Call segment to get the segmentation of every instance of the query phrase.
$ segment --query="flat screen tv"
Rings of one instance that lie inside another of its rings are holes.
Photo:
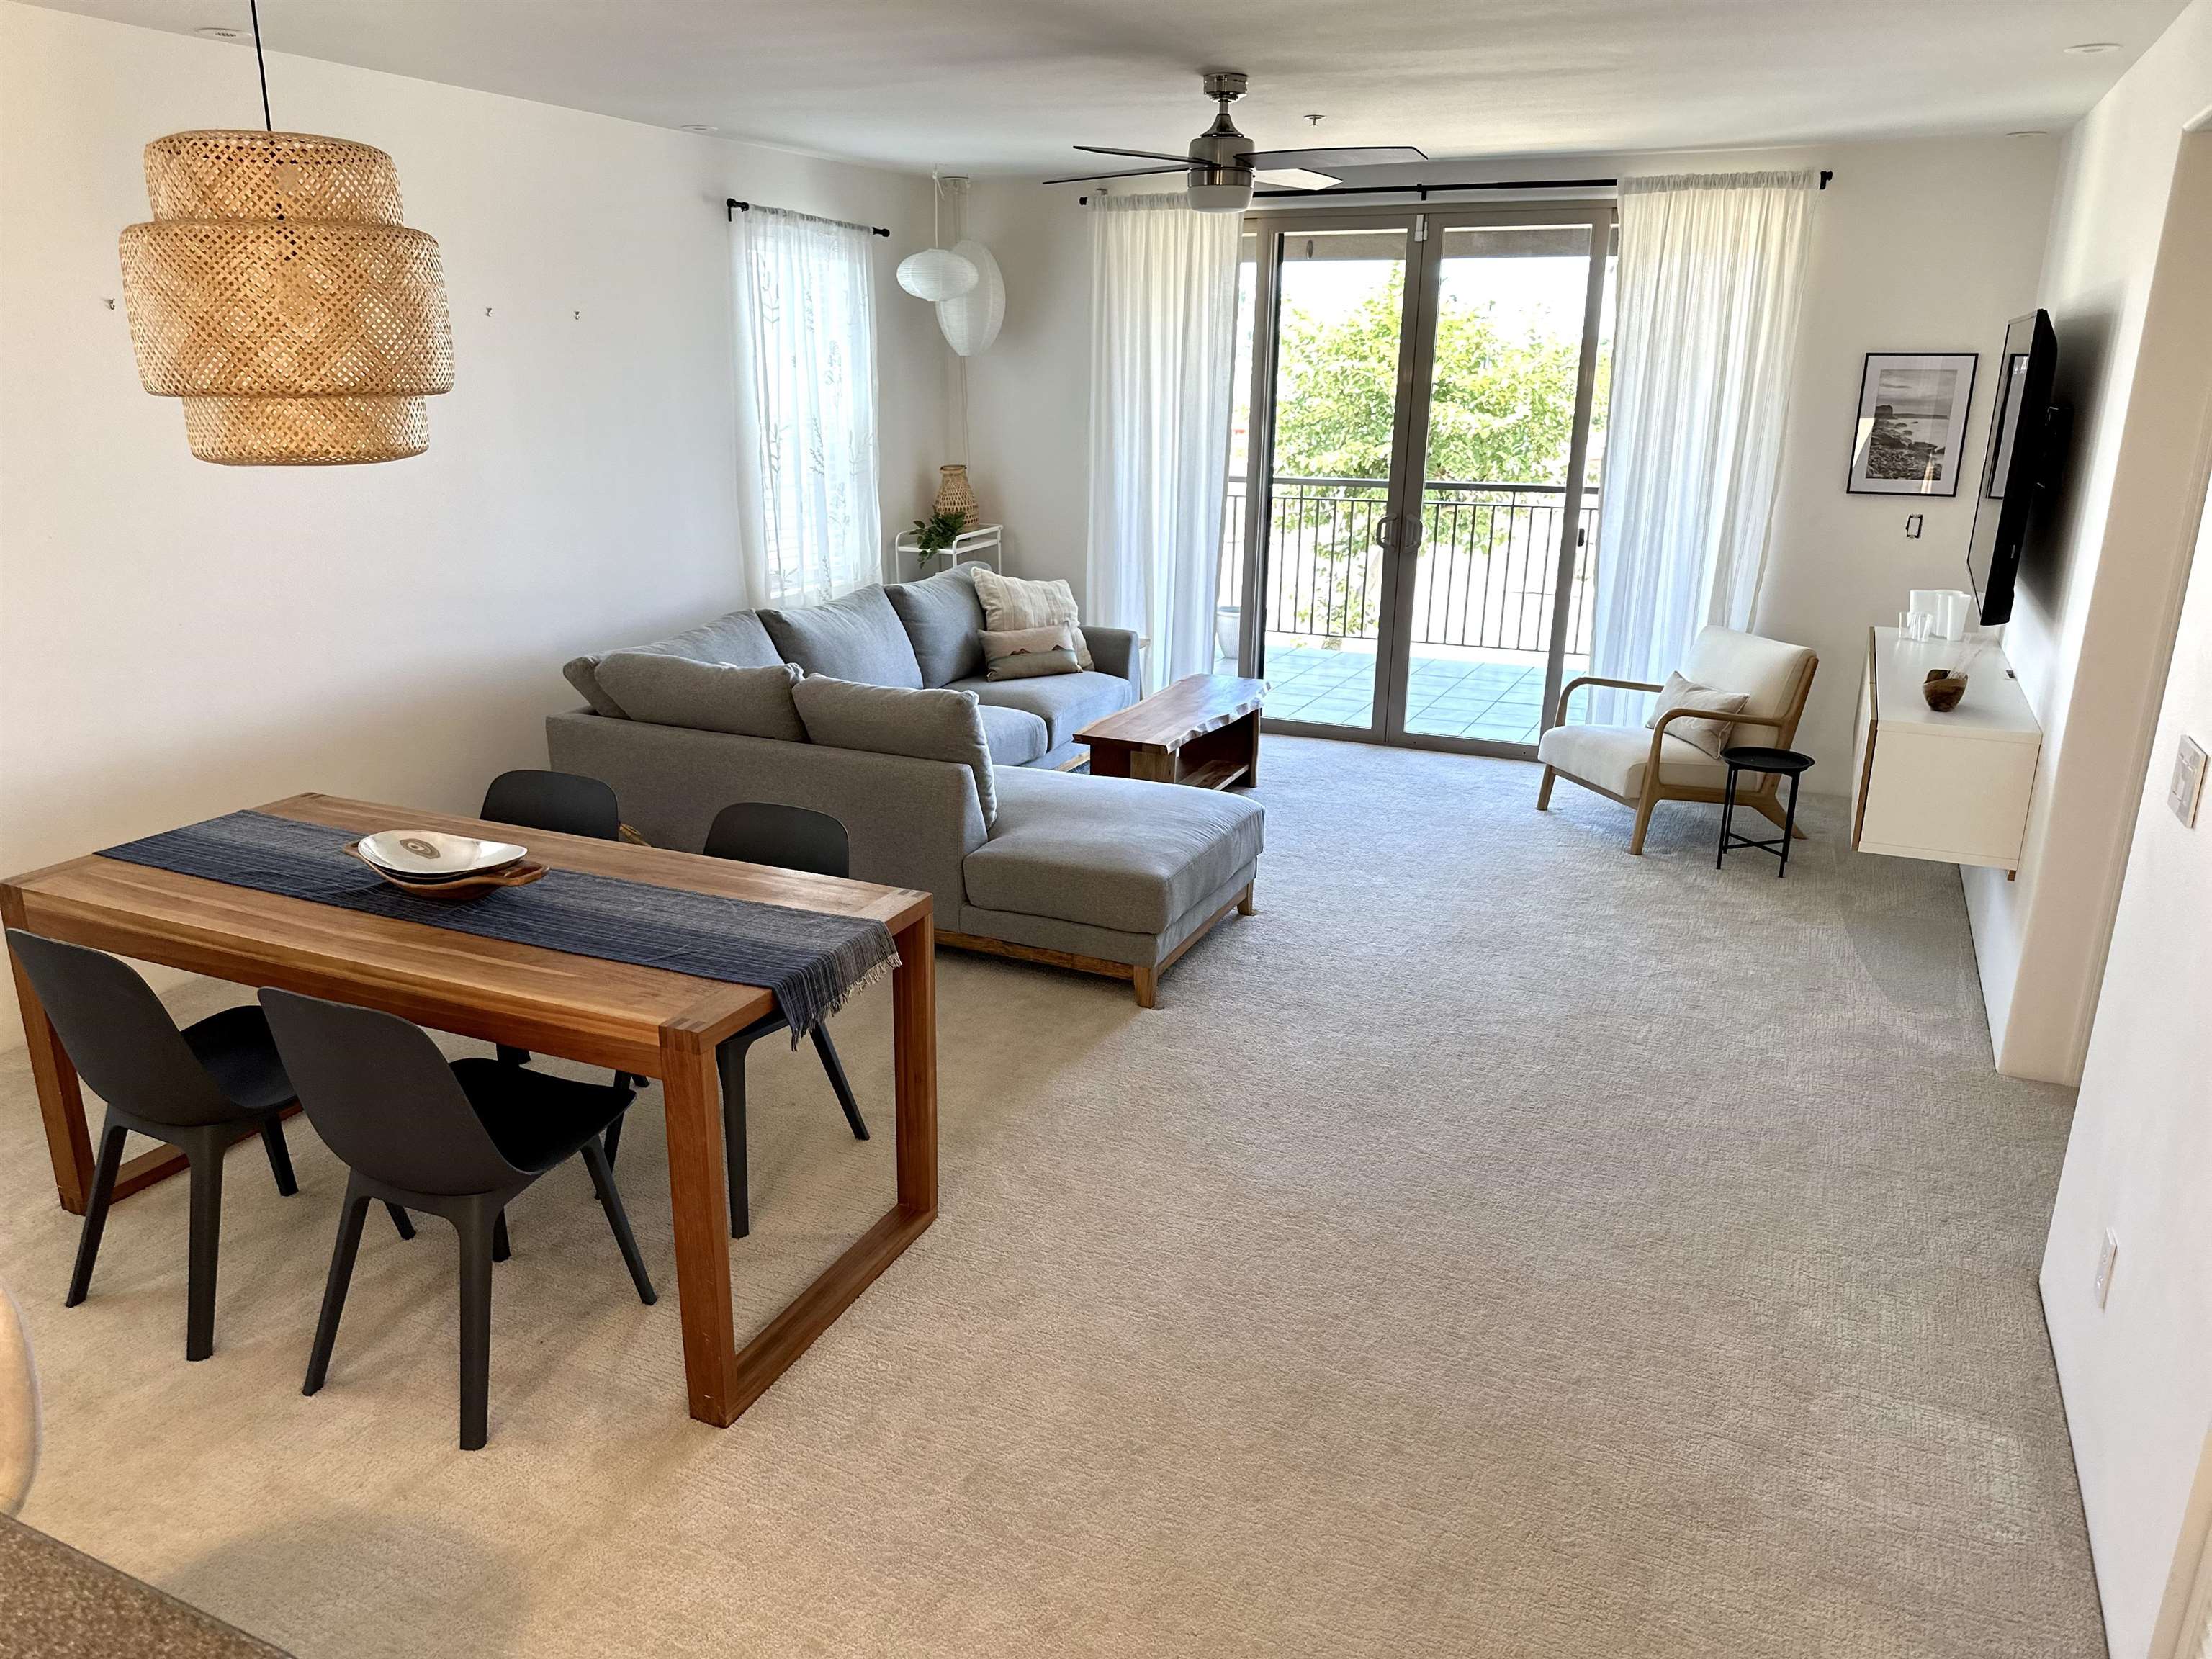
[[[2039,497],[2049,489],[2057,460],[2057,422],[2052,400],[2057,353],[2056,340],[2047,313],[2039,310],[2010,321],[2000,355],[1995,404],[1989,429],[1987,453],[1968,552],[1968,571],[1982,626],[1994,626],[2008,620],[2021,555]]]

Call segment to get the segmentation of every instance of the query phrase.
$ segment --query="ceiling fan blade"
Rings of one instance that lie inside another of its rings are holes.
[[[1188,155],[1176,155],[1165,153],[1078,144],[1072,147],[1080,151],[1094,154],[1176,162],[1184,166],[1192,165]]]
[[[1185,167],[1179,165],[1175,167],[1163,167],[1103,174],[1047,179],[1042,182],[1047,185],[1101,182],[1113,179],[1157,175],[1186,171]]]
[[[1244,157],[1246,165],[1257,168],[1310,168],[1318,170],[1428,161],[1425,152],[1413,146],[1355,146],[1259,151]]]
[[[1272,187],[1315,191],[1328,189],[1339,185],[1341,180],[1329,174],[1304,167],[1256,169],[1254,175],[1256,182]]]

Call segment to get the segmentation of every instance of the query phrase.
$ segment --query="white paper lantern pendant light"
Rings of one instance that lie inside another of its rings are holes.
[[[975,288],[980,275],[973,265],[951,251],[936,246],[909,256],[898,265],[896,276],[902,289],[918,298],[933,302],[956,297]]]
[[[118,246],[134,353],[147,392],[182,399],[191,452],[201,459],[230,465],[338,465],[388,461],[422,453],[429,441],[424,398],[451,390],[454,360],[440,251],[434,238],[403,224],[397,175],[390,156],[370,146],[315,135],[275,131],[269,118],[265,66],[260,66],[265,130],[179,132],[149,143],[144,154],[153,222],[127,227]],[[257,65],[261,65],[257,5],[254,9]]]
[[[1001,270],[987,246],[970,239],[956,242],[953,251],[980,273],[977,283],[967,293],[938,303],[935,308],[940,331],[954,351],[963,359],[981,354],[995,341],[1004,320],[1006,295]]]
[[[916,297],[933,302],[955,298],[975,289],[981,277],[976,267],[957,252],[939,246],[939,205],[942,192],[941,182],[933,172],[933,246],[904,258],[896,269],[896,277],[902,289]]]

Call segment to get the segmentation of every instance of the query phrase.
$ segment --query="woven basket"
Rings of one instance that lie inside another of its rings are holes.
[[[941,483],[933,504],[934,513],[940,514],[957,513],[963,515],[963,527],[973,527],[981,522],[980,505],[969,483],[964,464],[940,465]]]
[[[175,134],[149,143],[144,154],[155,222],[126,228],[119,246],[134,351],[147,392],[183,399],[191,453],[206,460],[240,465],[342,464],[389,460],[422,453],[428,442],[425,397],[449,391],[454,374],[450,324],[437,243],[403,225],[397,175],[388,155],[369,146],[307,134],[209,131]]]

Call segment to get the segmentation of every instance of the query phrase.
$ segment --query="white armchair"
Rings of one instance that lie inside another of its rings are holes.
[[[1673,709],[1652,727],[1568,724],[1568,700],[1581,686],[1597,685],[1657,693],[1661,685],[1584,675],[1568,683],[1561,691],[1555,724],[1542,734],[1537,755],[1544,768],[1536,805],[1547,811],[1555,779],[1559,775],[1634,809],[1636,817],[1629,852],[1640,856],[1653,809],[1661,799],[1719,803],[1725,794],[1726,764],[1667,730],[1676,720],[1718,718],[1690,708]],[[1744,710],[1724,717],[1735,730],[1729,741],[1788,748],[1793,740],[1817,665],[1817,655],[1808,648],[1709,624],[1698,633],[1682,674],[1686,678],[1717,690],[1745,694]],[[1737,803],[1759,811],[1779,827],[1786,823],[1775,776],[1764,775],[1752,789],[1739,787]]]

